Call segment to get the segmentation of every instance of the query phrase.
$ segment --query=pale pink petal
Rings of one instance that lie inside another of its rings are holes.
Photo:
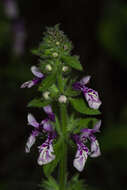
[[[22,88],[27,88],[25,87],[30,88],[33,86],[34,86],[34,82],[31,80],[29,81],[28,81],[22,84],[21,87]]]
[[[79,149],[76,154],[75,158],[73,162],[73,165],[79,172],[83,171],[87,158],[88,157],[88,153],[87,152],[83,150],[81,155]]]
[[[31,71],[36,77],[41,78],[44,76],[36,66],[32,66],[31,69]]]
[[[82,78],[80,82],[82,83],[80,84],[86,85],[90,80],[91,76],[87,76],[83,78]]]
[[[25,152],[28,153],[29,153],[31,148],[35,142],[36,141],[36,137],[32,135],[31,134],[27,141],[25,148]]]
[[[90,157],[95,158],[93,157],[97,157],[101,155],[100,148],[99,144],[97,140],[96,140],[92,142],[91,143],[91,152]]]
[[[99,132],[99,131],[101,124],[101,120],[99,120],[95,125],[93,129],[95,132]]]
[[[38,128],[39,126],[39,124],[31,113],[29,113],[27,118],[28,120],[28,124],[34,126],[32,127]]]

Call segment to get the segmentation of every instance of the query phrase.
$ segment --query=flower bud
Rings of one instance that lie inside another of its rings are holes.
[[[62,103],[66,103],[67,101],[67,97],[63,95],[61,95],[58,99],[59,102]]]
[[[49,64],[48,65],[47,64],[45,68],[47,71],[51,71],[52,69],[51,65]]]
[[[63,66],[62,71],[64,72],[68,71],[69,67],[68,69],[68,66]]]
[[[59,45],[61,43],[58,41],[57,40],[56,45]]]
[[[58,57],[58,53],[56,52],[55,51],[52,55],[54,56],[52,57]]]
[[[49,94],[51,93],[49,91],[45,91],[43,94],[43,96],[46,100],[50,99]]]

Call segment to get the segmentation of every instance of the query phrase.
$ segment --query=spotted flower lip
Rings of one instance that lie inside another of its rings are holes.
[[[32,80],[26,82],[21,85],[21,88],[27,88],[25,87],[30,88],[33,86],[37,84],[43,80],[44,76],[39,70],[36,66],[32,66],[31,68],[31,72],[32,72],[34,76],[35,74],[35,78]]]
[[[93,158],[96,157],[100,156],[101,154],[99,145],[98,141],[94,135],[94,133],[99,132],[100,132],[99,130],[101,125],[101,121],[102,120],[98,121],[95,125],[93,129],[90,129],[86,128],[81,130],[81,134],[79,135],[74,135],[72,136],[77,145],[77,150],[74,161],[73,160],[73,165],[77,170],[81,172],[82,171],[83,171],[86,161],[88,157],[88,155]],[[87,139],[89,140],[91,144],[90,147],[90,152],[89,150],[85,144],[84,144],[87,140]]]
[[[78,82],[76,82],[73,86],[74,89],[77,90],[81,90],[83,93],[85,98],[88,103],[89,107],[93,109],[98,109],[102,103],[99,98],[98,92],[90,88],[86,87],[86,85],[90,80],[91,77],[89,76],[87,76],[85,77]]]
[[[48,137],[44,143],[40,146],[39,147],[38,146],[39,150],[40,153],[37,161],[39,165],[44,165],[49,163],[55,159],[55,155],[53,154],[54,152],[52,143],[54,138],[55,138],[55,137],[54,133],[49,133]]]
[[[35,118],[30,112],[27,117],[28,121],[28,125],[30,125],[34,127],[34,129],[28,139],[26,144],[25,149],[26,153],[29,153],[31,148],[35,142],[36,140],[36,138],[40,133],[45,132],[50,133],[52,132],[53,134],[53,128],[50,122],[51,121],[55,121],[55,116],[50,105],[44,107],[44,111],[47,113],[48,116],[49,117],[41,121],[41,123],[38,123]],[[52,118],[51,116],[52,114]]]
[[[88,149],[83,143],[80,139],[78,135],[74,135],[73,138],[74,139],[76,143],[78,148],[76,153],[75,158],[73,161],[73,165],[79,172],[83,171],[85,165],[88,155],[89,150]]]

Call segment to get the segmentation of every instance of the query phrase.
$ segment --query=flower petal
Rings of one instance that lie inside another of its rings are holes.
[[[90,108],[97,109],[99,108],[102,103],[99,98],[98,92],[94,91],[96,90],[90,89],[85,88],[83,92],[86,99]]]
[[[99,120],[95,125],[93,129],[95,133],[96,132],[100,132],[99,131],[101,124],[101,120]]]
[[[37,77],[39,78],[43,78],[44,76],[36,66],[32,66],[31,68],[31,72]]]
[[[73,162],[73,165],[79,172],[83,171],[85,165],[88,155],[88,153],[84,150],[83,149],[81,154],[81,150],[77,150],[77,152],[75,158]]]
[[[27,117],[28,121],[28,124],[34,126],[32,127],[38,128],[39,126],[39,124],[31,113],[29,113]]]
[[[45,113],[49,114],[53,113],[52,110],[51,106],[50,105],[43,107],[43,108],[45,112]]]
[[[31,81],[28,81],[22,84],[20,88],[27,88],[25,87],[30,88],[33,86],[34,86],[34,84],[33,80],[29,80]]]
[[[43,108],[46,114],[47,113],[48,114],[48,118],[53,121],[55,121],[55,116],[50,105],[44,107]]]
[[[86,85],[90,80],[91,76],[87,76],[83,78],[82,78],[80,82],[82,85]]]
[[[91,158],[97,157],[101,155],[100,148],[99,144],[97,140],[93,141],[91,143],[91,152],[90,157],[93,157]]]
[[[55,155],[51,153],[55,152],[53,151],[53,147],[52,144],[45,146],[44,147],[45,143],[43,143],[41,147],[42,147],[40,151],[40,154],[37,161],[39,165],[44,165],[49,163],[55,159]]]
[[[46,132],[49,132],[53,131],[52,125],[48,122],[50,121],[46,121],[45,123],[44,121],[43,128]]]

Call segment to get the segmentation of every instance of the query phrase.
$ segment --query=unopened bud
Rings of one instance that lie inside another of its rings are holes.
[[[47,64],[45,68],[47,71],[51,71],[52,69],[51,65],[49,64],[48,65]]]
[[[64,72],[68,71],[68,66],[63,66],[62,71]]]
[[[56,52],[55,51],[52,55],[54,56],[52,57],[58,57],[58,53]]]
[[[45,91],[43,94],[43,96],[46,100],[50,99],[49,94],[51,93],[49,91]]]
[[[58,99],[59,102],[62,103],[66,103],[67,99],[67,97],[63,95],[61,95]]]
[[[61,43],[58,41],[57,40],[56,45],[59,45]]]

